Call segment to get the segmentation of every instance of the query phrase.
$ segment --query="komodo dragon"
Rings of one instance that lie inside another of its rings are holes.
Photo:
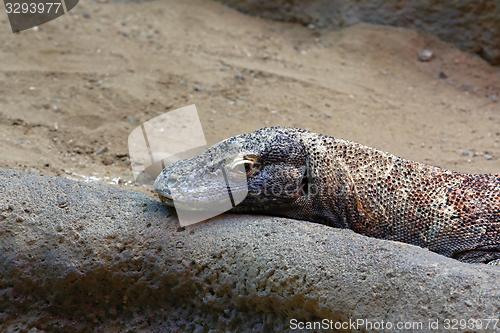
[[[242,213],[260,213],[315,222],[338,228],[348,228],[363,235],[413,244],[464,262],[499,264],[500,260],[500,175],[459,173],[403,159],[387,153],[355,143],[301,129],[273,127],[229,138],[213,146],[203,153],[190,159],[177,161],[163,170],[155,182],[155,189],[165,203],[173,207],[172,193],[181,194],[175,198],[193,207],[218,201],[227,194],[227,187],[212,180],[221,175],[222,166],[230,176],[236,165],[244,164],[247,181],[248,195],[231,211]]]

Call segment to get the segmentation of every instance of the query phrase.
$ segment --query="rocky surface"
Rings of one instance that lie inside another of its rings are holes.
[[[500,3],[496,1],[480,0],[482,1],[468,0],[464,1],[426,0],[385,1],[381,0],[372,1],[324,0],[303,1],[299,0],[221,0],[223,2],[248,13],[274,19],[296,22],[317,27],[342,27],[361,22],[417,28],[422,31],[434,34],[446,41],[451,42],[466,50],[477,53],[494,65],[500,65],[500,31],[499,27],[500,13]]]
[[[157,201],[141,194],[99,185],[90,185],[61,178],[46,177],[3,170],[0,174],[0,332],[27,331],[33,332],[82,331],[181,331],[185,332],[252,331],[288,331],[290,318],[309,320],[325,318],[343,320],[367,318],[395,322],[403,320],[423,321],[452,318],[488,318],[500,313],[500,268],[465,264],[410,245],[368,238],[351,232],[303,222],[269,217],[228,215],[180,230],[173,215]]]

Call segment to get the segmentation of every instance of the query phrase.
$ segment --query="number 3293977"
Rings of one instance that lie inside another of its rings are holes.
[[[12,3],[8,2],[5,5],[5,9],[7,14],[57,14],[63,11],[62,4],[61,2],[42,2],[38,3],[32,2],[16,2]]]

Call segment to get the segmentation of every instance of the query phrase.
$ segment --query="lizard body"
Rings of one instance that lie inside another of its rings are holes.
[[[466,262],[498,263],[500,259],[500,175],[481,175],[461,173],[407,160],[360,144],[295,128],[271,127],[233,137],[216,144],[203,153],[190,159],[178,161],[164,169],[155,182],[155,189],[168,205],[172,205],[172,192],[179,194],[175,199],[193,207],[201,207],[220,200],[227,192],[227,188],[213,181],[214,177],[219,176],[223,167],[231,178],[232,165],[245,165],[247,195],[243,201],[233,208],[232,212],[266,214],[306,220],[340,228],[347,228],[367,236],[408,243],[427,248],[432,251]]]

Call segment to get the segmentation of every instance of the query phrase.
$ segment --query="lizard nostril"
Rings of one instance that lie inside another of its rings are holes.
[[[176,177],[172,176],[168,178],[167,183],[167,187],[173,187],[177,185],[178,181]]]

